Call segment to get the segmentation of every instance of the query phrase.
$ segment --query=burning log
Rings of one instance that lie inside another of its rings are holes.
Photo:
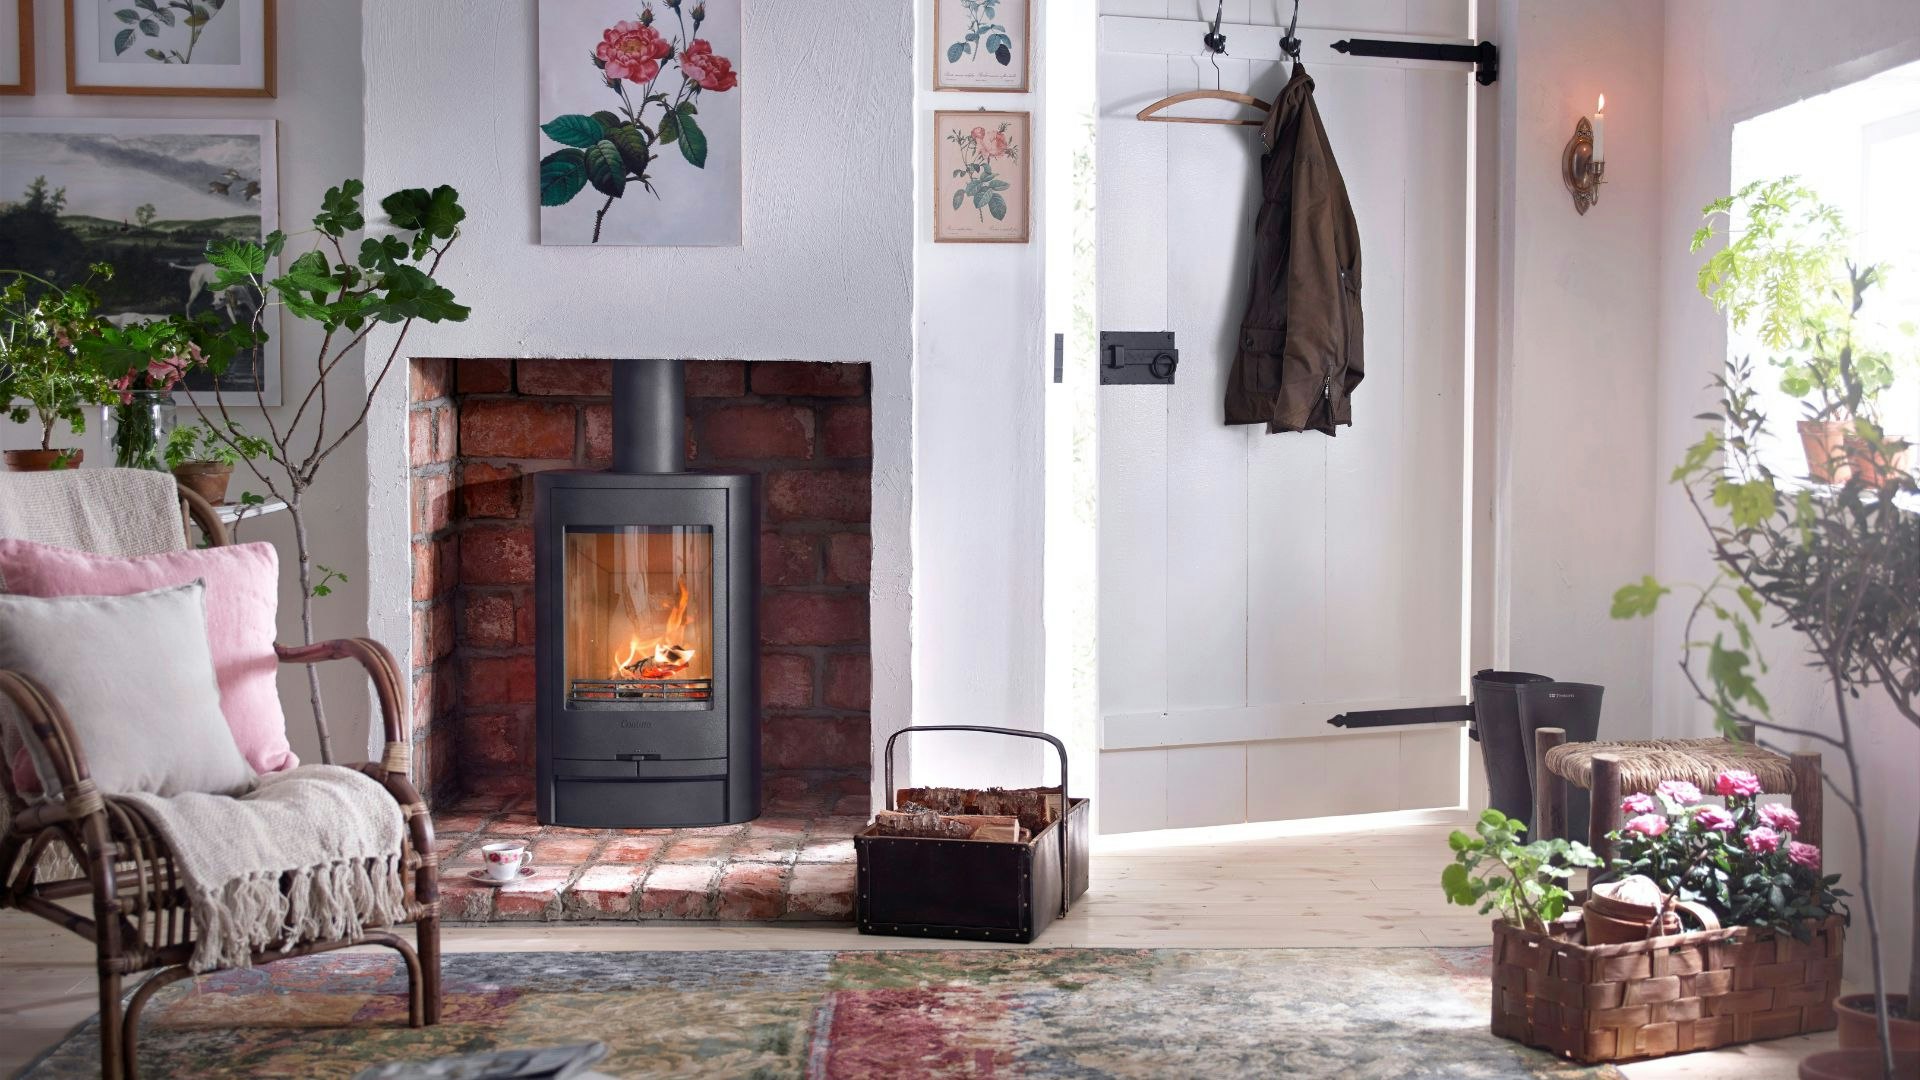
[[[621,665],[620,670],[624,673],[630,673],[642,679],[668,679],[689,668],[697,651],[683,645],[668,646],[657,646],[651,655],[632,660]]]

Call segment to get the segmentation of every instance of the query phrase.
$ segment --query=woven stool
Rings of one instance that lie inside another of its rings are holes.
[[[1616,851],[1606,835],[1622,827],[1621,800],[1630,793],[1654,793],[1661,781],[1687,781],[1711,795],[1717,775],[1732,769],[1744,769],[1756,775],[1765,794],[1789,794],[1802,825],[1795,838],[1818,846],[1822,841],[1822,798],[1820,753],[1798,751],[1786,757],[1756,745],[1751,729],[1742,727],[1742,742],[1725,738],[1567,743],[1562,728],[1541,728],[1535,733],[1537,839],[1562,837],[1566,828],[1568,783],[1591,791],[1588,845],[1604,860],[1610,862]]]

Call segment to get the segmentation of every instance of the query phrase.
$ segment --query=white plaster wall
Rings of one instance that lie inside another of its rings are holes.
[[[457,187],[470,216],[439,277],[475,310],[467,323],[414,327],[404,355],[739,358],[869,362],[874,366],[873,707],[876,731],[906,723],[910,713],[913,600],[913,199],[913,10],[891,0],[860,0],[827,16],[812,4],[747,4],[740,70],[744,134],[744,244],[735,248],[541,247],[537,241],[536,7],[522,0],[414,0],[369,7],[364,43],[368,191],[447,183]],[[369,435],[367,481],[371,588],[383,601],[369,613],[372,633],[400,652],[408,646],[407,474],[403,378],[385,387]],[[385,356],[389,336],[369,341],[370,354]]]
[[[1909,0],[1847,0],[1812,8],[1784,0],[1670,0],[1665,15],[1664,189],[1659,215],[1661,330],[1658,346],[1657,462],[1663,473],[1701,433],[1693,416],[1713,405],[1707,382],[1726,357],[1726,325],[1694,289],[1698,258],[1686,250],[1702,206],[1729,190],[1731,132],[1736,122],[1920,58],[1920,6]],[[1869,834],[1889,978],[1896,990],[1903,984],[1911,951],[1915,834],[1920,825],[1920,732],[1871,694],[1852,712],[1861,734]],[[1674,664],[1680,654],[1682,609],[1674,604],[1658,618],[1653,646],[1653,723],[1659,735],[1697,736],[1711,729],[1710,714],[1696,703]],[[1814,673],[1799,666],[1795,637],[1772,633],[1762,639],[1774,669],[1762,684],[1782,721],[1834,731],[1830,691]],[[1664,581],[1705,581],[1711,572],[1700,527],[1678,492],[1662,483],[1656,489],[1655,574]],[[1843,873],[1856,892],[1860,861],[1848,811],[1830,801],[1826,827],[1829,866]],[[1864,920],[1857,904],[1847,960],[1848,982],[1863,985],[1869,977]]]
[[[1651,631],[1643,624],[1615,623],[1607,616],[1613,590],[1646,572],[1652,561],[1653,422],[1658,304],[1654,279],[1661,177],[1661,4],[1655,0],[1572,6],[1501,0],[1492,29],[1501,51],[1497,177],[1495,242],[1499,271],[1494,500],[1494,646],[1497,665],[1606,685],[1602,736],[1627,739],[1646,736]],[[1603,91],[1607,97],[1607,181],[1598,205],[1578,215],[1560,177],[1561,153],[1578,117],[1590,114]]]
[[[1044,543],[1045,393],[1051,362],[1045,348],[1043,55],[1045,42],[1035,37],[1032,94],[933,92],[930,63],[933,0],[917,0],[914,83],[916,417],[918,509],[915,724],[979,724],[1035,730],[1043,728],[1045,644],[1042,621],[1042,548]],[[1026,244],[933,244],[933,111],[977,109],[1033,112],[1032,143],[1026,149],[1033,174],[1031,241]],[[910,770],[915,783],[1036,784],[1053,752],[1038,742],[968,734],[938,733],[915,737]]]
[[[181,118],[244,118],[277,120],[281,222],[288,232],[306,227],[326,188],[361,171],[360,3],[356,0],[280,4],[277,99],[251,99],[73,96],[65,94],[64,15],[60,0],[36,0],[36,94],[0,97],[0,115],[46,117]],[[322,638],[359,635],[366,618],[368,598],[362,501],[364,442],[355,438],[336,452],[309,498],[310,529],[316,560],[346,572],[351,580],[316,605],[316,633]],[[371,701],[364,676],[354,665],[323,666],[323,687],[338,756],[355,761],[367,737]],[[283,423],[311,384],[319,335],[310,324],[287,318],[271,329],[280,339],[284,406],[272,412]],[[282,642],[300,641],[292,529],[284,513],[245,525],[239,539],[272,541],[282,561],[279,637]],[[306,760],[319,760],[303,669],[282,670],[281,691],[294,748]],[[81,441],[88,468],[112,464],[96,418]],[[37,445],[37,434],[0,419],[0,445],[10,448]],[[233,411],[243,424],[260,411],[240,406]],[[242,472],[234,477],[234,493],[249,487]],[[181,406],[182,423],[193,419],[191,407]],[[343,367],[334,379],[353,376]]]

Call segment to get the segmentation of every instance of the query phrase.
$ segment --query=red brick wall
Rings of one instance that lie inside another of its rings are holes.
[[[610,368],[606,361],[558,360],[414,360],[410,422],[414,548],[414,707],[417,772],[441,800],[457,792],[522,795],[532,791],[534,766],[532,497],[527,474],[545,469],[604,468],[610,462]],[[688,361],[688,467],[762,474],[761,590],[763,746],[767,794],[866,793],[869,759],[870,382],[866,365],[786,362]]]

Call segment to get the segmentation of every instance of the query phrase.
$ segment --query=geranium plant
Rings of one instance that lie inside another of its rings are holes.
[[[642,8],[635,20],[618,22],[606,29],[590,57],[607,89],[619,99],[616,109],[560,115],[540,125],[542,133],[562,147],[540,161],[541,205],[564,206],[589,185],[606,198],[595,214],[591,242],[599,243],[603,220],[611,207],[634,183],[659,197],[650,171],[661,146],[674,145],[687,164],[705,169],[709,142],[697,119],[701,94],[732,91],[739,81],[730,59],[715,54],[709,41],[696,36],[706,18],[705,3],[696,3],[683,14],[681,0],[664,0],[678,27],[671,39],[658,30],[651,2]],[[677,69],[678,83],[659,84],[670,67]]]
[[[1473,835],[1456,829],[1448,838],[1455,860],[1442,871],[1442,886],[1450,902],[1464,906],[1478,904],[1481,915],[1496,911],[1509,924],[1542,932],[1565,911],[1572,897],[1564,885],[1576,868],[1600,866],[1600,860],[1586,845],[1560,838],[1522,843],[1526,824],[1491,808],[1482,812]]]
[[[1715,793],[1725,798],[1725,806],[1706,802],[1695,785],[1682,781],[1663,781],[1654,794],[1634,793],[1621,802],[1625,825],[1610,836],[1619,843],[1613,867],[1622,873],[1646,876],[1669,895],[1709,906],[1724,925],[1768,927],[1805,941],[1811,939],[1809,920],[1817,922],[1845,909],[1838,875],[1822,875],[1820,848],[1794,839],[1800,828],[1799,816],[1788,806],[1759,802],[1760,783],[1750,771],[1731,770],[1716,777]]]
[[[107,264],[91,264],[87,278],[64,289],[26,271],[0,271],[8,279],[0,289],[0,401],[13,423],[39,422],[41,451],[52,451],[55,425],[64,420],[75,434],[85,433],[85,408],[115,400],[110,381],[82,357],[77,343],[103,324],[96,312],[97,297],[90,287],[94,279],[111,280],[113,270]]]
[[[1003,194],[1011,185],[995,173],[994,164],[999,160],[1018,161],[1022,148],[1008,137],[1011,122],[1003,121],[990,131],[981,125],[966,132],[954,128],[946,138],[959,147],[961,166],[952,171],[951,178],[958,182],[952,195],[951,208],[957,212],[970,200],[983,221],[988,213],[996,220],[1003,220],[1009,210]]]

